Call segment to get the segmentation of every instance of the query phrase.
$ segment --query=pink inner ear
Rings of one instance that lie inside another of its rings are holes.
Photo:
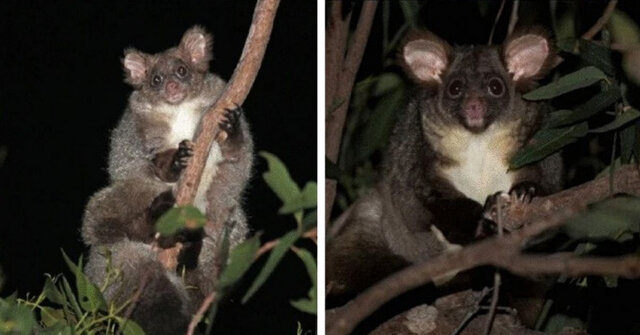
[[[521,78],[531,78],[538,74],[542,68],[549,54],[549,49],[547,40],[541,36],[535,35],[525,35],[512,41],[507,47],[505,51],[505,57],[508,71],[513,74],[513,79],[517,80]]]
[[[190,56],[193,63],[199,62],[205,58],[206,52],[206,38],[201,34],[195,34],[188,37],[185,41],[184,46]]]
[[[129,54],[125,56],[124,62],[124,66],[129,72],[130,77],[135,81],[143,80],[146,73],[146,69],[145,62],[144,58],[136,54]]]
[[[440,45],[434,42],[425,40],[416,40],[406,44],[403,50],[403,56],[406,63],[410,68],[413,73],[419,80],[427,82],[430,81],[441,81],[440,76],[446,66],[446,52]]]

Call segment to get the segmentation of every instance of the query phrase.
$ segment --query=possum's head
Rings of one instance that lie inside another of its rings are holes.
[[[530,89],[537,79],[545,75],[553,58],[552,47],[550,41],[543,32],[534,30],[515,34],[500,47],[478,46],[469,46],[453,48],[433,34],[425,31],[414,31],[407,36],[399,52],[400,63],[409,77],[418,84],[428,89],[436,89],[437,111],[446,121],[459,123],[472,132],[479,132],[485,129],[495,121],[513,112],[510,107],[514,99],[521,99],[517,93]]]
[[[125,73],[125,81],[131,85],[151,102],[162,102],[175,105],[197,95],[200,91],[208,70],[208,64],[212,57],[211,47],[213,42],[211,36],[198,26],[194,26],[184,34],[178,46],[156,54],[148,54],[132,49],[125,50],[125,56],[123,62]]]

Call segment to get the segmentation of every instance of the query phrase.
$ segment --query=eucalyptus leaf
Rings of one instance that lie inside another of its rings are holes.
[[[59,322],[64,321],[64,314],[63,310],[59,309],[55,309],[50,307],[44,306],[40,306],[40,320],[46,327],[50,327],[54,325]]]
[[[602,133],[617,129],[629,123],[630,122],[640,118],[640,111],[632,108],[621,113],[616,115],[615,119],[611,122],[607,124],[597,128],[589,130],[594,133]]]
[[[558,79],[557,81],[534,90],[524,95],[523,98],[529,100],[541,100],[550,99],[577,89],[586,87],[602,80],[607,80],[606,74],[598,68],[592,66],[588,66]]]
[[[568,125],[576,123],[585,120],[589,118],[597,113],[602,111],[617,101],[621,98],[621,92],[617,86],[611,86],[591,98],[586,102],[578,107],[571,113],[565,116],[564,118],[556,120],[555,123],[549,126],[554,127]]]
[[[538,161],[554,153],[569,144],[574,142],[588,133],[588,125],[584,122],[573,126],[562,128],[548,128],[538,131],[531,140],[530,144],[519,150],[510,161],[510,168],[516,169],[530,163]]]
[[[405,21],[409,23],[411,27],[415,27],[416,23],[416,19],[420,6],[417,0],[405,0],[397,2],[400,6],[404,15]]]
[[[580,39],[578,43],[580,54],[580,58],[588,65],[594,66],[600,69],[609,76],[615,76],[616,70],[613,61],[611,49],[601,44],[590,40]]]
[[[261,151],[259,155],[266,159],[268,164],[268,171],[262,174],[263,178],[270,188],[278,197],[285,204],[296,199],[300,194],[300,188],[292,179],[287,169],[280,159],[274,155],[265,151]]]
[[[620,155],[623,163],[629,163],[633,154],[634,150],[634,145],[636,137],[636,133],[638,128],[636,125],[639,121],[635,122],[625,126],[622,129],[619,134],[620,138]]]
[[[305,186],[302,191],[297,198],[293,199],[287,203],[284,204],[282,208],[279,209],[279,214],[288,214],[295,213],[303,209],[308,208],[315,208],[317,201],[317,184],[314,182],[308,182]]]
[[[125,335],[145,335],[145,333],[141,327],[134,321],[129,319],[118,317],[116,319],[120,327],[120,331]]]
[[[317,210],[314,210],[306,215],[303,219],[301,228],[303,232],[306,232],[312,229],[317,226]]]
[[[608,25],[614,42],[615,42],[624,46],[630,46],[640,43],[640,29],[633,19],[621,10],[616,9],[611,16]]]
[[[106,310],[107,304],[98,287],[92,283],[82,270],[82,259],[81,257],[78,266],[70,260],[64,251],[62,251],[63,257],[65,261],[74,274],[75,275],[76,287],[80,305],[85,311],[94,312],[101,310]]]
[[[260,247],[260,235],[257,234],[251,238],[246,240],[231,250],[228,264],[220,276],[218,287],[220,290],[224,290],[240,280],[253,263],[256,253]]]
[[[595,238],[605,238],[614,239],[622,234],[622,232],[627,232],[640,233],[640,198],[623,196],[619,196],[590,206],[589,210],[571,218],[567,222],[562,228],[563,232],[574,239]]]
[[[76,334],[72,326],[68,325],[66,322],[62,321],[58,321],[58,322],[46,328],[39,331],[37,335],[72,335]]]
[[[33,312],[29,306],[17,304],[8,304],[4,303],[0,305],[0,334],[33,334],[38,325]]]
[[[316,262],[314,257],[308,250],[302,249],[296,249],[294,251],[304,264],[310,279],[312,283],[312,286],[308,294],[309,299],[301,299],[290,302],[294,307],[302,311],[312,314],[317,314],[317,269]]]
[[[247,302],[264,283],[268,278],[282,259],[285,254],[300,236],[300,233],[297,229],[289,232],[280,238],[278,243],[270,253],[268,259],[256,278],[241,300],[243,304]]]
[[[202,227],[206,224],[207,220],[204,214],[196,207],[192,205],[181,206],[172,208],[163,214],[156,223],[155,229],[163,236],[170,236],[185,228],[188,229],[197,229]]]
[[[42,292],[48,300],[57,304],[62,305],[66,304],[66,299],[63,293],[56,287],[54,279],[51,276],[47,275],[45,279],[45,283]]]

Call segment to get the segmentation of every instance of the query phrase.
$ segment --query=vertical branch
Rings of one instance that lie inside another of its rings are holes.
[[[506,0],[502,0],[501,4],[498,11],[491,30],[488,42],[489,43],[486,44],[491,45],[493,41],[493,37],[495,32],[496,27],[504,9],[505,4]]]
[[[342,20],[341,1],[331,1],[331,12],[327,26],[327,55],[334,58],[327,58],[326,70],[327,76],[326,118],[325,122],[326,130],[325,138],[326,148],[326,155],[329,160],[336,162],[338,157],[344,125],[350,101],[351,94],[369,35],[378,1],[367,1],[363,3],[358,23],[351,39],[351,44],[347,49],[346,44],[348,40],[345,33],[350,21],[351,12]],[[336,181],[325,180],[325,187],[325,216],[328,223],[336,192]]]
[[[204,166],[214,139],[221,141],[225,140],[218,126],[225,109],[230,109],[242,104],[246,98],[259,70],[270,36],[276,11],[280,0],[259,0],[256,6],[252,22],[244,48],[238,64],[225,90],[217,101],[202,118],[200,127],[195,137],[194,155],[179,181],[176,197],[176,204],[181,205],[191,203],[194,199]]]

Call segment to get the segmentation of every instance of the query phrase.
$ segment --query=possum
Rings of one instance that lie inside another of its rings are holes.
[[[109,185],[95,193],[89,200],[83,217],[82,238],[91,249],[85,272],[94,283],[103,285],[108,262],[124,272],[124,282],[120,288],[110,287],[106,292],[107,299],[121,302],[131,297],[138,287],[140,278],[150,278],[131,315],[150,334],[171,334],[184,332],[193,312],[204,296],[213,291],[219,265],[215,259],[222,239],[207,228],[197,231],[184,231],[177,235],[157,240],[161,248],[168,248],[181,241],[183,247],[178,258],[178,271],[185,273],[184,281],[174,273],[163,268],[152,248],[155,234],[154,225],[156,220],[175,204],[174,194],[177,181],[193,153],[192,139],[203,115],[219,98],[226,84],[220,77],[209,72],[209,62],[212,58],[212,37],[197,25],[186,32],[178,46],[156,54],[149,54],[127,48],[123,61],[125,80],[134,90],[129,99],[128,107],[112,134],[108,163]],[[251,174],[253,155],[253,146],[250,131],[241,108],[227,110],[219,127],[226,133],[226,141],[212,143],[194,202],[210,221],[225,225],[230,229],[229,240],[232,247],[243,241],[248,232],[247,220],[242,208],[242,195]]]
[[[495,228],[490,221],[497,194],[508,193],[515,199],[529,199],[533,196],[556,192],[561,186],[562,163],[559,155],[554,155],[537,163],[515,170],[509,169],[509,160],[521,148],[526,145],[543,123],[547,109],[544,104],[523,100],[521,95],[532,88],[549,70],[555,55],[552,44],[546,33],[537,28],[514,34],[500,46],[468,46],[452,47],[429,31],[413,31],[407,35],[398,53],[399,63],[406,74],[415,84],[405,108],[399,115],[383,159],[380,180],[368,194],[358,200],[335,222],[342,228],[328,243],[326,261],[328,293],[337,296],[356,293],[403,267],[452,251],[492,233]]]

